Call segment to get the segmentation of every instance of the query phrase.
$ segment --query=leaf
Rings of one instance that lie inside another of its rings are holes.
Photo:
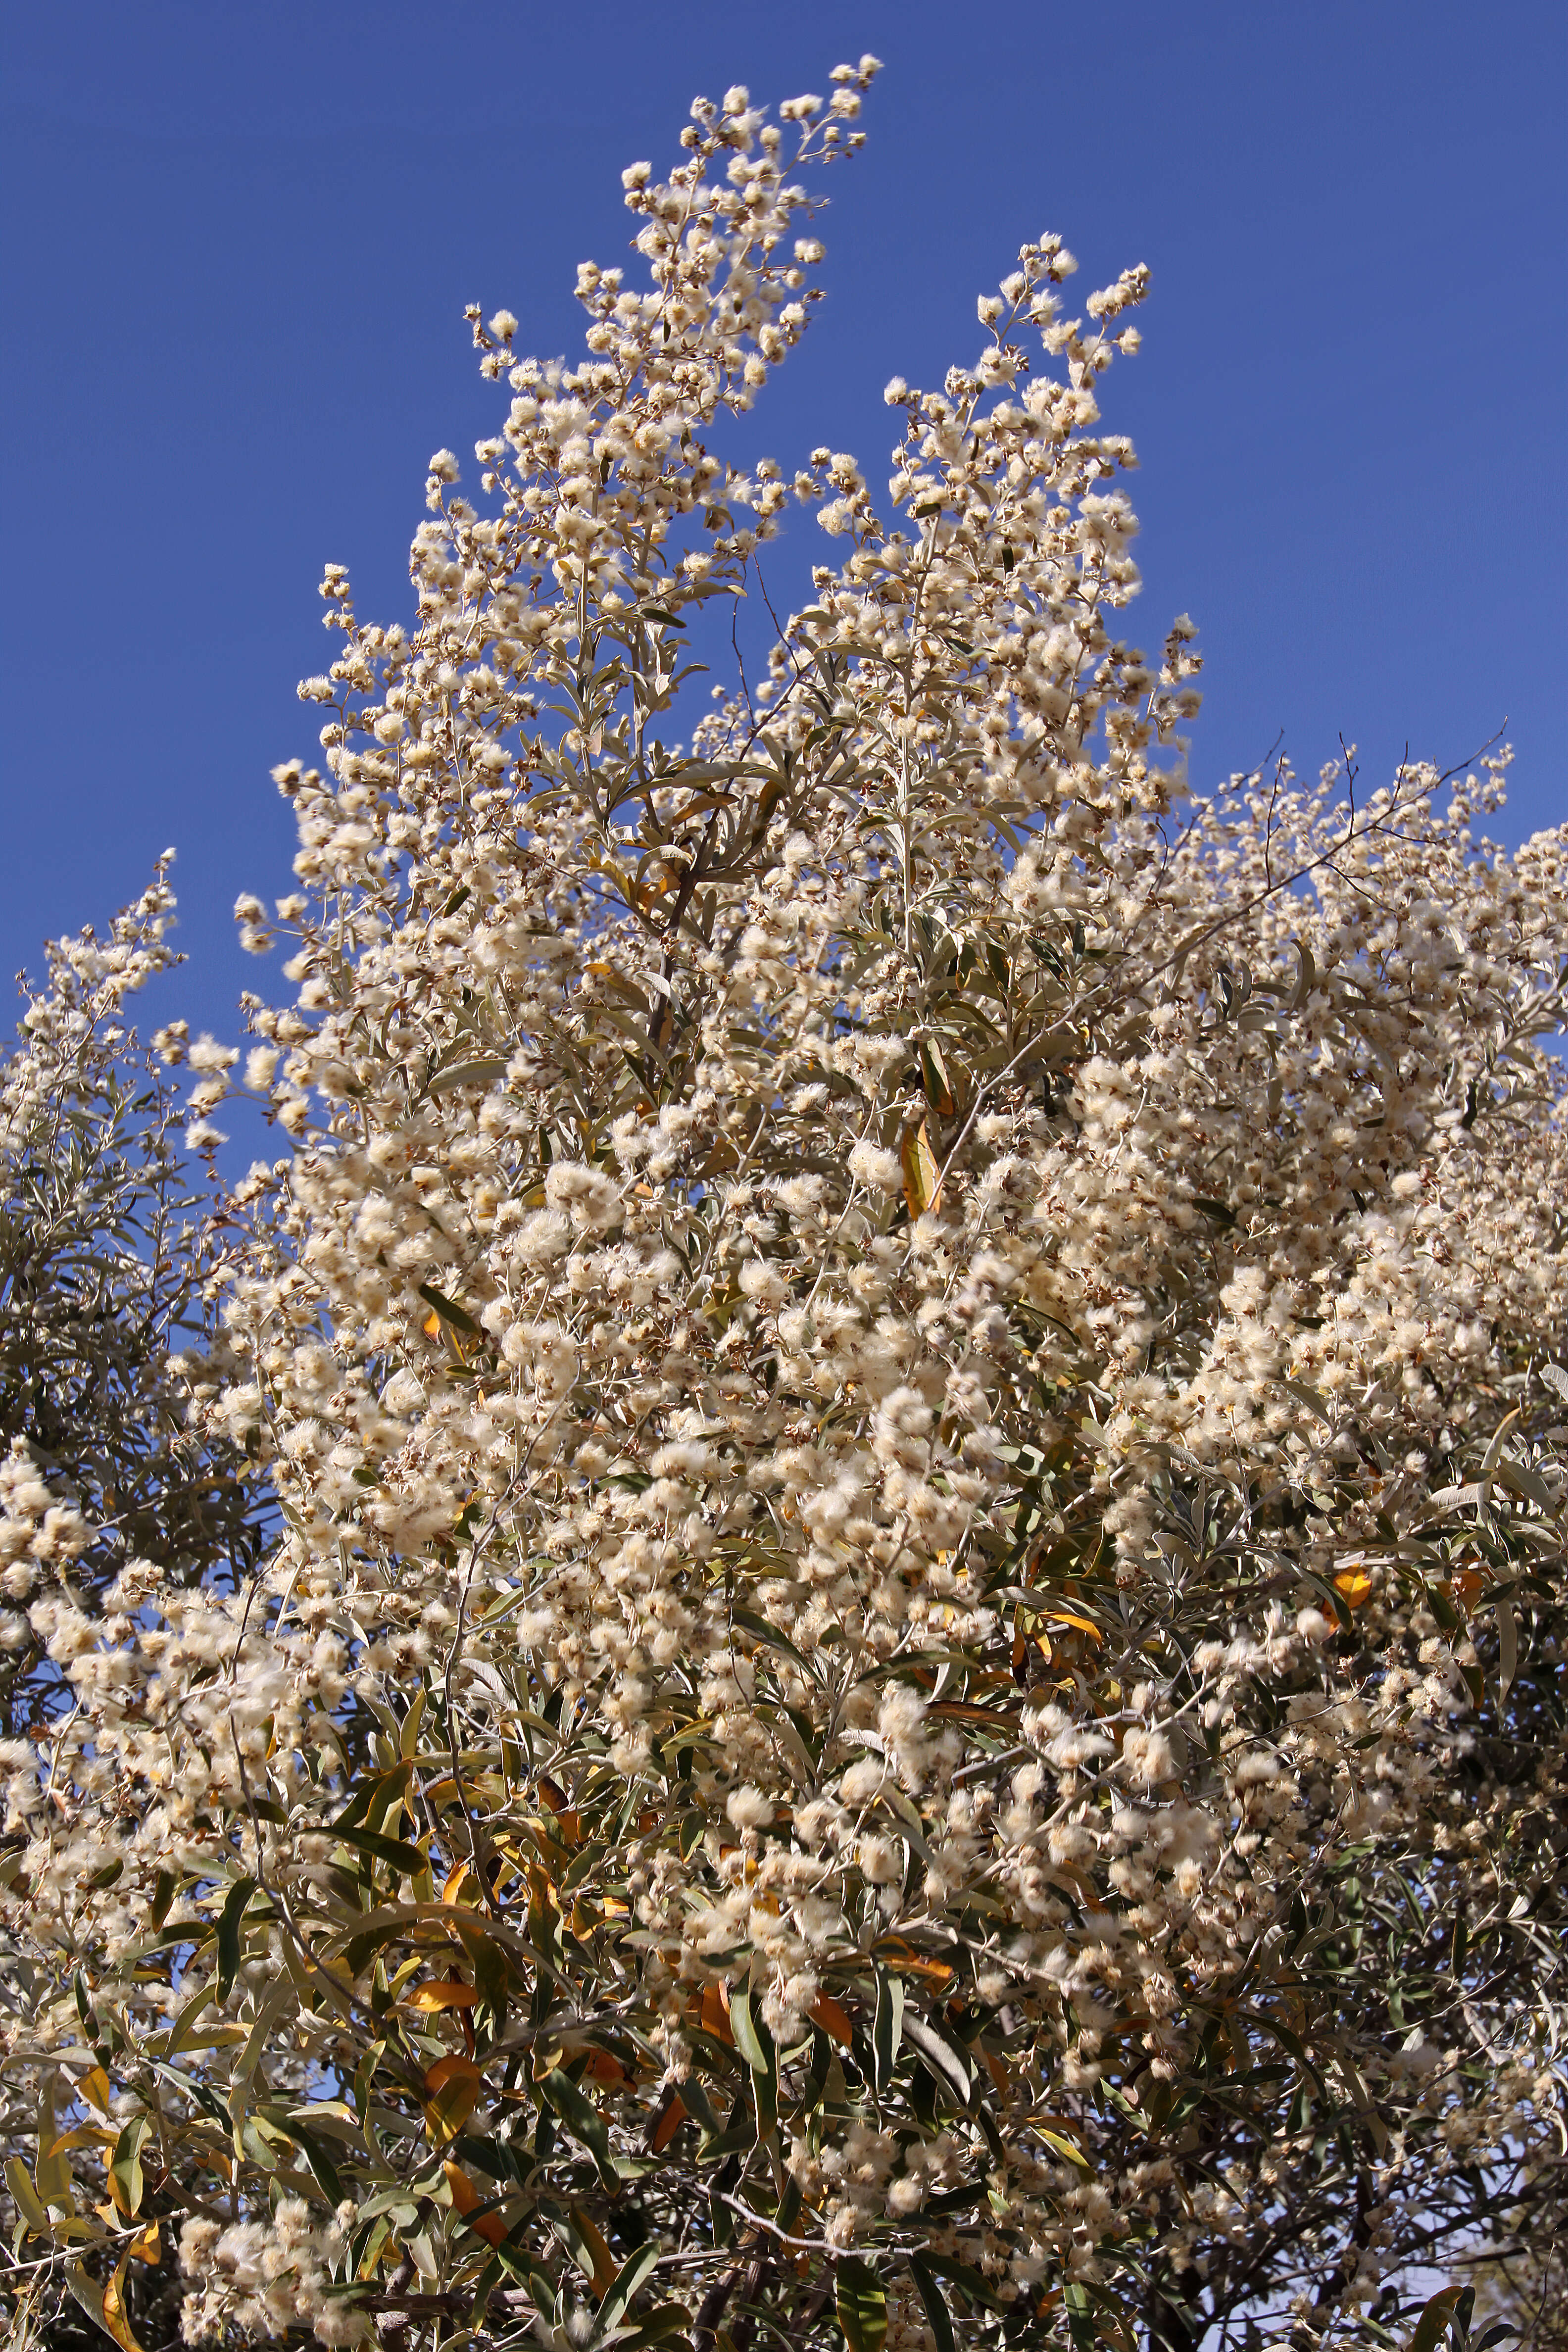
[[[1495,1604],[1499,1643],[1499,1658],[1497,1676],[1497,1705],[1501,1707],[1517,1672],[1518,1663],[1518,1644],[1517,1622],[1512,1605],[1509,1600],[1500,1598]]]
[[[428,1857],[416,1846],[407,1841],[390,1838],[359,1827],[334,1828],[333,1834],[340,1842],[386,1864],[405,1876],[417,1877],[429,1868]]]
[[[597,2226],[579,2204],[572,2204],[563,2221],[555,2225],[567,2241],[570,2252],[598,2296],[607,2296],[616,2276],[616,2260]]]
[[[1067,2162],[1079,2171],[1087,2173],[1092,2170],[1088,2158],[1081,2148],[1059,2133],[1041,2127],[1038,2136],[1058,2155]]]
[[[67,2264],[66,2280],[72,2296],[95,2323],[108,2332],[104,2313],[104,2299],[102,2292],[79,2261],[72,2260]]]
[[[1192,1204],[1226,1230],[1233,1228],[1237,1223],[1236,1213],[1227,1202],[1215,1198],[1193,1195]]]
[[[462,1086],[472,1085],[488,1087],[505,1074],[508,1065],[505,1059],[491,1056],[469,1061],[443,1069],[430,1082],[426,1091],[429,1096],[434,1097]]]
[[[775,2126],[777,2109],[777,2082],[776,2059],[771,2035],[760,2018],[754,2016],[749,1993],[738,1990],[731,1994],[730,2017],[737,2048],[750,2068],[759,2138]]]
[[[412,1759],[404,1759],[384,1771],[374,1773],[355,1785],[342,1811],[327,1827],[341,1838],[350,1827],[365,1820],[374,1811],[384,1822],[394,1798],[402,1794],[413,1771]]]
[[[903,1983],[899,1977],[879,1968],[876,1973],[876,2003],[872,2038],[876,2090],[885,2093],[891,2082],[901,2041],[905,2002]]]
[[[839,2260],[837,2271],[836,2312],[849,2352],[880,2352],[888,2329],[886,2293],[878,2275],[868,2263],[857,2256]]]
[[[1555,1499],[1551,1490],[1536,1474],[1505,1454],[1498,1462],[1496,1475],[1500,1483],[1548,1513],[1556,1509]]]
[[[734,2046],[734,2034],[731,2021],[730,2005],[727,1989],[722,1983],[713,1982],[704,1987],[700,2004],[700,2021],[702,2030],[727,2046]]]
[[[39,2117],[38,2153],[33,2175],[37,2194],[46,2205],[59,2204],[70,2210],[72,2204],[73,2171],[60,2141],[48,2139],[47,2117],[41,2113]]]
[[[853,2028],[848,2015],[836,2000],[826,1994],[821,1994],[809,2012],[810,2021],[819,2026],[843,2047],[850,2047],[853,2041]]]
[[[1067,1625],[1081,1632],[1100,1646],[1103,1646],[1104,1637],[1101,1629],[1091,1621],[1080,1615],[1056,1608],[1048,1608],[1044,1612],[1048,1622]]]
[[[1465,2290],[1462,2286],[1450,2286],[1433,2295],[1424,2307],[1416,2326],[1406,2342],[1405,2352],[1434,2352],[1447,2333],[1457,2306]]]
[[[906,1130],[901,1141],[900,1155],[906,1202],[911,1221],[941,1206],[942,1190],[941,1171],[930,1139],[926,1122],[922,1119],[918,1129]]]
[[[931,1108],[942,1116],[952,1116],[956,1107],[953,1092],[939,1045],[932,1040],[921,1040],[919,1048],[923,1089]]]
[[[458,1979],[433,1979],[421,1984],[404,1996],[404,2005],[426,2013],[453,2009],[468,2010],[479,2004],[479,1995],[474,1987]]]
[[[938,2352],[958,2352],[952,2323],[939,2280],[921,2255],[911,2255],[910,2265]]]
[[[343,2189],[340,2178],[319,2136],[295,2116],[278,2126],[279,2129],[298,2146],[305,2156],[312,2174],[330,2203],[335,2206],[342,2200]]]
[[[449,2140],[463,2127],[479,2099],[483,2081],[479,2070],[466,2057],[452,2055],[435,2062],[423,2077],[426,2116],[437,2136]]]
[[[498,2213],[478,2210],[486,2201],[460,2166],[450,2160],[446,2160],[443,2168],[451,2194],[454,2210],[467,2222],[471,2213],[479,2216],[468,2225],[492,2245],[500,2245],[507,2236],[506,2225]]]
[[[217,1925],[217,1988],[219,2000],[225,1999],[230,1991],[240,1963],[241,1952],[241,1922],[245,1909],[257,1887],[257,1881],[244,1876],[234,1884],[225,1900]]]
[[[417,1293],[444,1322],[471,1336],[483,1337],[480,1326],[467,1310],[449,1298],[432,1284],[422,1283],[417,1286]]]
[[[594,2157],[604,2187],[614,2191],[620,2184],[611,2154],[608,2132],[605,2120],[562,2069],[552,2068],[537,2086],[542,2095],[547,2098],[569,2130]]]
[[[952,1982],[954,1972],[950,1965],[921,1955],[900,1936],[879,1937],[873,1948],[878,1957],[895,1965],[900,1974],[906,1977],[913,1975],[938,1990]]]
[[[619,2325],[632,2299],[658,2266],[661,2255],[658,2240],[651,2240],[634,2251],[615,2278],[600,2306],[596,2320],[595,2337],[605,2336]]]
[[[30,2229],[38,2235],[50,2235],[50,2221],[47,2208],[38,2197],[24,2163],[19,2157],[12,2157],[5,2160],[5,2170],[6,2183],[18,2212]]]
[[[907,2010],[902,2021],[903,2035],[951,2087],[962,2104],[967,2105],[973,2091],[973,2074],[968,2062],[918,2011]]]
[[[753,2072],[772,2075],[775,2065],[771,2037],[760,2020],[753,2018],[749,1993],[737,1990],[730,1995],[729,2012],[735,2045]]]
[[[122,2257],[102,2294],[101,2317],[104,2328],[126,2352],[143,2352],[131,2326],[124,2307],[124,2281],[130,2256]]]
[[[655,2111],[650,2120],[647,2143],[651,2153],[659,2154],[670,2144],[688,2115],[688,2109],[678,2090],[672,2085]]]
[[[110,2114],[111,2093],[108,2076],[102,2065],[96,2065],[78,2080],[76,2087],[78,2095],[106,2116]]]
[[[1286,1007],[1290,1012],[1300,1011],[1313,989],[1316,979],[1316,968],[1311,950],[1302,941],[1295,941],[1295,947],[1299,961],[1299,973],[1294,992]]]
[[[149,2128],[150,2118],[143,2112],[128,2122],[120,2132],[106,2176],[115,2205],[129,2218],[134,2218],[140,2210],[144,2184],[140,2152]]]

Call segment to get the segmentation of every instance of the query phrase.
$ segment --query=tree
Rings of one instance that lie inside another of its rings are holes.
[[[1152,663],[1119,633],[1135,587],[1125,439],[1099,430],[1100,381],[1135,345],[1142,269],[1061,315],[1071,256],[1046,236],[979,306],[986,346],[933,393],[888,386],[900,428],[885,518],[854,461],[823,448],[796,475],[719,455],[816,299],[813,198],[789,177],[854,148],[872,58],[768,121],[742,89],[696,105],[676,170],[624,175],[647,285],[585,265],[586,356],[571,369],[517,357],[515,319],[469,313],[483,373],[512,393],[470,503],[448,451],[431,461],[411,629],[363,623],[339,566],[322,583],[340,656],[300,692],[323,708],[324,767],[277,771],[300,820],[289,1008],[255,1006],[244,1079],[291,1144],[237,1189],[224,1380],[198,1381],[204,1427],[269,1465],[281,1533],[254,1580],[153,1583],[135,1621],[44,1625],[78,1711],[51,1733],[47,1828],[33,1751],[12,1757],[37,2013],[6,2053],[42,2121],[10,2170],[23,2264],[64,2263],[121,2343],[128,2279],[179,2245],[187,2341],[598,2346],[1247,2345],[1400,2342],[1401,2273],[1474,2248],[1496,2214],[1561,2217],[1564,1337],[1563,1011],[1565,835],[1506,853],[1481,835],[1504,761],[1450,775],[1414,762],[1369,794],[1350,755],[1303,787],[1285,765],[1197,797],[1179,758],[1198,661],[1184,617]],[[842,546],[766,658],[692,716],[691,645],[711,652],[793,495]],[[232,1077],[210,1045],[191,1108],[199,1142]],[[138,1821],[112,1889],[92,1884],[114,1809]]]
[[[237,1588],[251,1576],[266,1542],[266,1516],[254,1467],[242,1452],[188,1426],[193,1370],[216,1376],[207,1292],[216,1276],[216,1230],[179,1145],[180,1108],[156,1059],[138,1047],[127,1025],[125,1000],[176,960],[164,939],[174,903],[163,861],[153,884],[100,941],[91,931],[49,947],[47,986],[29,993],[16,1046],[0,1067],[0,1738],[16,1784],[0,1869],[15,1892],[26,1892],[25,1849],[50,1784],[33,1776],[74,1705],[68,1659],[101,1641],[119,1646],[150,1591],[189,1588],[219,1577]],[[7,2011],[25,2017],[39,1981],[26,1938],[3,1937]],[[125,1872],[121,1839],[135,1824],[125,1818],[92,1857],[91,1892],[104,1894]],[[37,2124],[36,2105],[9,2115],[6,2143]]]

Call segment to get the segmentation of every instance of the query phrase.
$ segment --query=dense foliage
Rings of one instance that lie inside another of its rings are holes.
[[[719,455],[816,299],[807,171],[852,147],[870,59],[769,123],[742,89],[697,106],[675,171],[625,174],[647,284],[585,265],[586,354],[571,369],[516,357],[514,319],[470,314],[484,372],[512,394],[468,499],[449,452],[432,460],[412,628],[369,625],[331,566],[322,766],[277,772],[299,817],[298,892],[239,908],[250,946],[291,933],[293,1006],[252,1006],[249,1054],[164,1035],[195,1067],[190,1143],[243,1087],[290,1143],[238,1188],[212,1279],[225,1339],[184,1369],[195,1442],[268,1465],[279,1538],[254,1576],[137,1559],[100,1606],[77,1587],[30,1455],[14,1454],[5,1542],[28,1630],[69,1692],[10,1744],[14,2324],[45,2335],[66,2288],[123,2345],[142,2272],[183,2266],[185,2340],[812,2347],[1404,2343],[1405,2276],[1562,2220],[1565,1145],[1560,1028],[1568,840],[1488,841],[1501,763],[1450,777],[1413,762],[1368,793],[1350,755],[1306,785],[1283,767],[1196,798],[1176,748],[1199,664],[1184,618],[1152,662],[1120,634],[1135,587],[1125,440],[1100,429],[1100,379],[1135,343],[1142,269],[1062,315],[1071,257],[1045,236],[979,307],[985,347],[934,393],[889,385],[900,435],[886,500],[826,448],[793,476]],[[762,551],[793,498],[812,506],[843,559],[693,724],[687,646],[732,598],[766,599]]]

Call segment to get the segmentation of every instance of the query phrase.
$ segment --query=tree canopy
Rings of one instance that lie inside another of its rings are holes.
[[[321,762],[276,772],[299,819],[298,890],[237,909],[249,946],[288,935],[293,1004],[248,1003],[247,1053],[165,1031],[198,1154],[230,1094],[260,1102],[282,1146],[224,1201],[200,1272],[213,1328],[179,1368],[191,1448],[276,1498],[266,1549],[138,1541],[105,1591],[82,1571],[115,1496],[21,1421],[5,1477],[6,1590],[54,1682],[8,1741],[7,2060],[14,2326],[47,2342],[65,2294],[117,2343],[165,2341],[177,2262],[185,2341],[809,2348],[1405,2344],[1412,2277],[1562,2221],[1565,1276],[1563,1002],[1568,836],[1492,841],[1504,756],[1365,782],[1351,751],[1304,783],[1283,761],[1205,797],[1181,756],[1200,661],[1184,615],[1151,658],[1130,641],[1132,448],[1100,415],[1147,272],[1068,304],[1072,257],[1047,235],[978,304],[983,348],[934,391],[888,385],[898,436],[885,498],[827,447],[794,471],[721,455],[817,299],[816,175],[858,146],[869,58],[769,119],[742,89],[695,106],[674,168],[624,174],[640,270],[582,267],[586,350],[571,366],[519,356],[511,315],[469,313],[482,372],[510,393],[468,497],[451,452],[431,460],[410,626],[371,625],[330,565]],[[764,550],[796,501],[837,544],[754,675],[715,617],[768,599]],[[1467,2324],[1458,2269],[1415,2334]],[[697,704],[696,655],[729,668]]]

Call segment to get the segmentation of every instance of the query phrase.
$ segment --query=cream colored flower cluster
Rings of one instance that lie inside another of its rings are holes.
[[[299,819],[298,891],[237,910],[249,946],[289,933],[293,1005],[252,1007],[249,1058],[189,1041],[194,1142],[242,1083],[291,1145],[239,1186],[223,1363],[192,1373],[196,1420],[268,1465],[281,1514],[275,1554],[251,1588],[177,1591],[126,1570],[108,1615],[79,1607],[22,1460],[6,1492],[36,1630],[68,1697],[7,1766],[37,1998],[9,2044],[62,2119],[99,2066],[164,2136],[164,2195],[189,2200],[190,2335],[305,2324],[340,2343],[374,2314],[497,2342],[506,2309],[555,2345],[772,2321],[805,2343],[1090,2342],[1253,2312],[1269,2340],[1343,2340],[1428,2230],[1485,2227],[1489,2196],[1546,2197],[1560,2128],[1564,1309],[1562,972],[1567,843],[1558,831],[1510,856],[1479,832],[1498,780],[1410,766],[1368,794],[1349,758],[1304,787],[1284,767],[1197,800],[1171,749],[1197,702],[1189,620],[1150,659],[1119,632],[1135,585],[1126,440],[1099,430],[1100,387],[1149,285],[1138,268],[1063,316],[1071,256],[1046,236],[978,306],[989,340],[934,393],[889,385],[901,427],[883,514],[848,456],[740,471],[708,443],[799,338],[818,289],[804,170],[851,147],[872,58],[768,121],[742,89],[698,105],[669,179],[625,175],[647,284],[585,264],[586,357],[572,368],[514,358],[510,314],[472,322],[484,372],[514,395],[468,502],[450,452],[432,460],[410,629],[366,625],[330,566],[321,765],[276,772]],[[767,667],[695,711],[688,675],[717,600],[765,593],[760,552],[795,498],[837,543]]]

